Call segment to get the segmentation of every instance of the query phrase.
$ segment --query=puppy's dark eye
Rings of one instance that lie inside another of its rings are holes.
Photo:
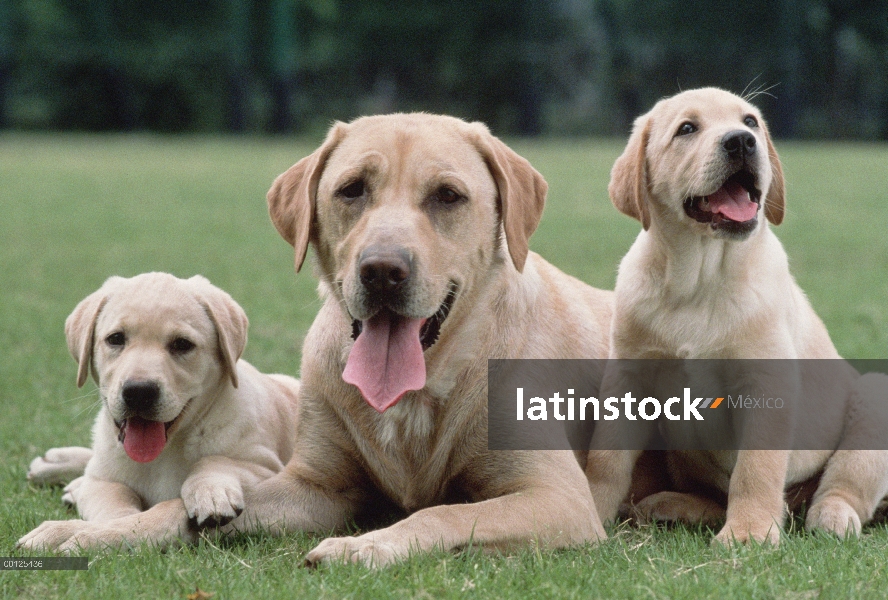
[[[451,205],[464,199],[464,197],[452,188],[446,186],[442,186],[432,194],[432,199],[436,202],[447,205]]]
[[[126,342],[126,338],[124,332],[114,332],[105,338],[106,345],[117,348],[124,346]]]
[[[757,128],[758,126],[758,122],[756,118],[750,115],[744,118],[744,123],[747,127],[752,128]]]
[[[685,122],[681,124],[676,133],[676,136],[682,136],[691,134],[697,131],[698,129],[693,123],[689,122]]]
[[[338,194],[347,201],[354,200],[364,195],[365,191],[365,185],[363,180],[359,179],[350,183],[343,187],[338,192]]]
[[[197,346],[189,340],[183,337],[177,337],[168,345],[169,353],[181,355],[189,352]]]

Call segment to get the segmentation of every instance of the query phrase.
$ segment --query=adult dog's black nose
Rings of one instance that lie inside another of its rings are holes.
[[[722,146],[730,158],[735,159],[740,159],[754,154],[756,150],[756,139],[754,135],[747,131],[738,130],[730,132],[723,136],[721,142]]]
[[[122,388],[122,396],[124,403],[129,410],[135,413],[139,413],[153,408],[158,402],[160,395],[160,387],[155,381],[127,381]]]
[[[375,245],[367,248],[361,253],[358,264],[360,279],[367,290],[376,293],[390,293],[402,286],[409,278],[411,274],[411,262],[409,254],[405,249],[398,247],[384,247]]]

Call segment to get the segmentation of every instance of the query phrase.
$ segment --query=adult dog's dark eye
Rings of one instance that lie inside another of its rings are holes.
[[[698,129],[693,123],[689,122],[685,122],[680,125],[677,131],[676,136],[682,136],[691,134],[697,131]]]
[[[757,128],[758,126],[758,122],[756,118],[750,115],[751,116],[746,116],[744,119],[744,123],[747,127],[752,128]]]
[[[463,199],[464,197],[450,187],[444,186],[434,192],[432,197],[436,202],[447,205],[453,204]]]
[[[176,337],[169,345],[168,349],[173,354],[186,354],[195,348],[195,344],[186,338],[182,337]]]
[[[359,179],[346,185],[338,191],[338,194],[347,200],[354,200],[365,194],[365,185],[363,180]]]
[[[126,342],[126,335],[122,332],[114,332],[106,337],[105,340],[106,344],[112,347],[123,347]]]

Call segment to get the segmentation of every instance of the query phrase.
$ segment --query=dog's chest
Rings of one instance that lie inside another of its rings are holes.
[[[362,445],[362,451],[372,478],[383,492],[408,512],[441,502],[447,496],[449,485],[448,478],[449,462],[439,446],[440,439],[435,430],[435,417],[433,408],[427,403],[410,401],[400,403],[382,415],[374,424],[374,430]]]
[[[174,448],[169,448],[160,457],[150,463],[142,464],[130,463],[136,470],[132,477],[127,478],[127,483],[142,499],[146,508],[164,501],[180,497],[182,486],[189,474],[191,465],[187,463],[181,456],[171,456],[176,453]]]
[[[731,349],[736,348],[746,325],[755,318],[755,309],[760,303],[752,290],[725,285],[720,288],[714,287],[701,289],[686,296],[677,297],[663,289],[650,290],[649,294],[636,299],[627,310],[627,322],[632,325],[625,331],[616,331],[615,341],[618,346],[624,346],[628,353],[620,353],[620,357],[633,358],[655,357],[660,358],[727,358],[732,354]]]
[[[407,513],[411,513],[426,507],[443,503],[448,494],[449,488],[441,473],[430,470],[421,465],[415,468],[411,465],[405,465],[401,468],[392,469],[387,466],[377,465],[374,472],[376,482],[381,491]]]

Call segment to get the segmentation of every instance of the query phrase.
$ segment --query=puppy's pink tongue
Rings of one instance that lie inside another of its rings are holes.
[[[751,199],[748,191],[739,184],[733,181],[729,181],[713,194],[707,197],[711,213],[721,214],[734,221],[745,222],[755,218],[759,206]]]
[[[351,350],[342,376],[344,381],[357,387],[366,401],[380,413],[397,403],[406,392],[423,388],[426,380],[426,370],[419,333],[424,320],[399,317],[384,309],[372,318],[362,323],[362,330]]]
[[[128,456],[136,462],[147,463],[157,458],[165,446],[166,440],[165,423],[156,421],[150,421],[137,417],[131,417],[126,420],[124,432],[124,449]]]

